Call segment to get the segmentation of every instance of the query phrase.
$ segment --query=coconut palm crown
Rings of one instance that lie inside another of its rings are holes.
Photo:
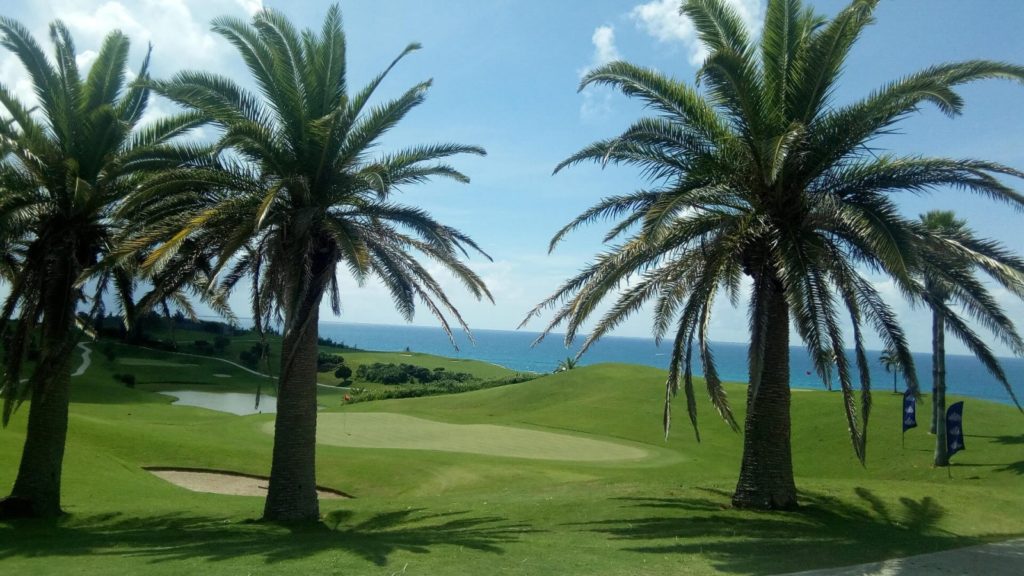
[[[694,351],[699,356],[712,405],[735,430],[739,427],[720,381],[708,335],[714,302],[723,295],[735,305],[747,299],[750,335],[748,388],[743,461],[733,504],[741,507],[786,508],[796,505],[790,449],[789,390],[790,324],[805,344],[823,381],[837,375],[855,456],[864,461],[871,399],[864,330],[873,330],[898,357],[911,387],[918,387],[913,361],[894,311],[866,276],[866,272],[887,275],[906,296],[921,299],[923,290],[912,274],[919,258],[914,223],[899,214],[898,195],[951,187],[1022,209],[1024,198],[998,178],[1023,175],[1010,167],[983,160],[903,156],[871,150],[870,143],[926,103],[953,117],[964,107],[957,86],[986,78],[1024,79],[1024,67],[999,62],[973,61],[937,65],[894,81],[847,105],[833,99],[845,60],[871,18],[878,0],[855,0],[829,21],[798,0],[769,0],[762,34],[756,41],[736,13],[724,0],[688,0],[681,5],[709,53],[697,74],[698,88],[621,60],[593,69],[581,81],[580,88],[605,84],[645,103],[656,114],[640,119],[618,136],[591,144],[560,163],[554,172],[583,162],[639,167],[650,188],[603,199],[555,234],[551,248],[575,228],[604,219],[615,222],[604,240],[611,246],[532,311],[527,320],[550,308],[556,311],[545,331],[564,325],[569,342],[592,317],[595,323],[580,352],[647,304],[653,306],[653,336],[673,339],[664,413],[666,434],[671,422],[670,399],[682,386],[695,431],[697,419],[692,376]],[[844,317],[852,326],[852,341],[842,328]],[[609,299],[612,306],[599,316],[599,305]],[[849,360],[844,350],[851,342],[855,357]]]
[[[9,275],[9,293],[0,312],[0,329],[9,343],[1,388],[5,426],[17,406],[31,396],[27,434],[19,472],[11,496],[0,507],[0,514],[52,516],[60,513],[60,474],[67,428],[67,409],[71,358],[80,333],[76,328],[76,307],[83,297],[83,279],[94,274],[97,265],[116,248],[115,241],[127,225],[113,213],[145,171],[172,166],[187,152],[170,141],[198,124],[197,114],[183,114],[140,125],[151,91],[142,84],[149,78],[148,52],[136,76],[143,83],[129,83],[127,72],[129,39],[119,32],[112,32],[105,39],[88,73],[83,75],[76,62],[76,50],[67,28],[58,20],[49,26],[55,57],[50,60],[25,27],[10,18],[0,17],[0,44],[15,55],[27,71],[39,105],[29,107],[7,86],[0,85],[0,104],[8,118],[0,123],[0,140],[4,154],[0,161],[0,246],[13,247],[17,253],[5,255],[4,268],[18,273]],[[41,338],[40,357],[30,377],[22,379],[26,349],[37,330]],[[93,295],[97,301],[105,283],[99,283]]]
[[[246,274],[255,274],[254,309],[262,317],[273,308],[282,314],[284,331],[274,452],[265,518],[273,520],[316,520],[318,513],[314,476],[317,328],[321,299],[328,294],[334,313],[340,313],[338,266],[360,282],[375,276],[389,289],[396,308],[410,320],[418,304],[428,309],[451,337],[451,320],[469,331],[441,284],[418,258],[424,258],[455,276],[478,299],[491,297],[482,280],[460,259],[472,251],[483,253],[467,235],[440,223],[419,208],[393,202],[396,191],[438,177],[468,183],[468,178],[444,160],[459,154],[484,155],[480,147],[448,143],[415,146],[388,153],[373,153],[383,136],[425,99],[430,80],[417,84],[394,99],[371,107],[369,102],[391,68],[420,45],[410,44],[384,71],[359,90],[350,90],[346,69],[346,43],[338,6],[330,7],[320,31],[297,31],[281,13],[266,9],[247,21],[226,17],[214,20],[212,29],[238,49],[259,92],[252,92],[226,77],[189,70],[152,85],[161,94],[208,119],[219,132],[215,154],[206,160],[150,179],[128,209],[142,211],[146,230],[138,246],[160,239],[144,266],[157,271],[189,242],[216,247],[214,276],[226,269],[231,285]]]
[[[949,465],[945,429],[946,402],[945,335],[947,331],[963,342],[1001,384],[1020,410],[1020,405],[1000,363],[988,344],[978,336],[970,326],[949,312],[950,305],[963,310],[979,324],[994,335],[998,341],[1018,355],[1024,354],[1024,349],[1013,321],[1005,314],[976,273],[980,271],[1012,295],[1024,300],[1024,260],[996,242],[980,238],[952,211],[934,210],[920,216],[921,256],[919,260],[917,274],[924,287],[924,300],[932,312],[932,377],[933,382],[931,432],[936,434],[935,466]]]

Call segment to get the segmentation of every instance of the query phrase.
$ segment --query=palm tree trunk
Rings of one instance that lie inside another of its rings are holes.
[[[49,518],[61,515],[61,476],[68,426],[70,387],[71,357],[77,342],[77,335],[74,330],[75,293],[74,282],[77,274],[71,266],[55,257],[51,262],[52,275],[46,287],[42,329],[42,353],[31,378],[32,391],[26,436],[18,473],[10,496],[0,502],[0,518],[21,517],[34,517]]]
[[[765,348],[765,357],[760,386],[756,399],[753,394],[753,387],[748,387],[747,410],[744,434],[744,445],[740,476],[732,501],[735,508],[790,509],[796,507],[796,490],[793,476],[790,437],[789,336],[788,308],[781,289],[771,291],[768,304],[768,321]]]
[[[897,385],[897,378],[898,374],[896,370],[894,368],[893,375],[893,382],[894,394],[898,394]]]
[[[287,315],[281,353],[281,370],[279,380],[272,465],[263,519],[278,522],[319,522],[319,508],[315,477],[315,461],[317,404],[316,390],[319,306],[326,283],[325,269],[328,264],[321,262],[319,267],[315,265],[306,296],[301,299],[293,313]]]
[[[946,426],[945,415],[946,407],[945,394],[946,390],[945,381],[944,334],[944,319],[938,312],[933,312],[933,327],[932,331],[933,341],[933,409],[932,428],[936,442],[934,456],[934,466],[948,466],[949,462],[948,449],[946,435]]]

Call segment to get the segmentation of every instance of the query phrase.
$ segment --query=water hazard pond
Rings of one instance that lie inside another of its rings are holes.
[[[173,405],[194,406],[239,415],[247,415],[263,413],[276,413],[276,398],[266,394],[261,395],[258,409],[256,405],[256,394],[250,393],[208,392],[184,390],[159,392],[161,394],[177,398]]]

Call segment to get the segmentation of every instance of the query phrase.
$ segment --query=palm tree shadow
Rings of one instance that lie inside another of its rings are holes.
[[[641,554],[700,554],[707,558],[718,571],[734,573],[780,573],[847,564],[855,564],[973,544],[982,541],[945,532],[937,526],[946,513],[943,507],[932,497],[914,498],[902,497],[893,505],[862,486],[853,491],[859,500],[845,500],[826,494],[800,492],[801,508],[795,511],[766,513],[736,510],[730,507],[730,493],[706,489],[708,497],[674,499],[658,498],[623,499],[622,518],[571,525],[623,543],[624,550]]]
[[[313,526],[291,527],[252,522],[230,522],[217,518],[175,514],[144,518],[124,518],[115,513],[84,518],[66,518],[56,522],[22,521],[0,525],[0,562],[7,558],[24,557],[103,555],[144,557],[159,562],[200,558],[213,563],[245,556],[273,564],[326,551],[348,552],[378,566],[385,566],[394,552],[425,554],[442,545],[466,548],[486,553],[503,554],[503,545],[518,541],[522,535],[536,531],[524,524],[513,524],[498,516],[473,516],[469,511],[434,513],[421,509],[406,509],[375,514],[358,522],[350,512],[329,513],[325,523]]]

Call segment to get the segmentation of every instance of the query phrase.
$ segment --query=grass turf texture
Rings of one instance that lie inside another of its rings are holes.
[[[272,416],[238,417],[195,408],[169,406],[170,399],[148,392],[147,380],[169,368],[138,366],[140,386],[132,391],[113,381],[111,374],[122,369],[95,353],[93,367],[75,381],[64,481],[64,507],[71,515],[55,523],[27,522],[0,524],[0,567],[17,574],[79,573],[216,574],[396,574],[555,574],[559,573],[656,574],[769,573],[857,563],[1024,535],[1024,434],[1020,433],[1024,418],[1012,408],[969,398],[965,406],[968,451],[955,455],[951,474],[929,467],[933,438],[920,428],[907,433],[906,449],[899,448],[900,396],[876,393],[867,468],[859,467],[849,448],[838,395],[821,391],[793,394],[795,468],[802,506],[797,512],[765,514],[728,509],[729,496],[738,470],[741,439],[704,408],[701,445],[680,420],[667,445],[660,429],[661,371],[636,366],[604,365],[586,367],[524,383],[457,395],[365,403],[322,411],[326,431],[343,415],[397,414],[446,424],[508,426],[642,446],[651,456],[637,461],[595,462],[551,461],[445,451],[346,447],[323,444],[318,448],[318,482],[356,496],[352,501],[322,501],[324,528],[295,530],[249,522],[262,510],[261,498],[191,493],[149,475],[144,465],[226,469],[253,474],[267,474],[272,437],[261,432]],[[238,390],[255,385],[255,377],[213,360],[181,358],[198,366],[172,369],[175,380],[204,378],[200,373],[231,373],[232,380],[206,378],[208,389]],[[0,437],[0,487],[13,483],[27,414],[26,405]],[[740,408],[743,387],[730,386],[731,397]],[[172,361],[166,354],[133,354]]]

